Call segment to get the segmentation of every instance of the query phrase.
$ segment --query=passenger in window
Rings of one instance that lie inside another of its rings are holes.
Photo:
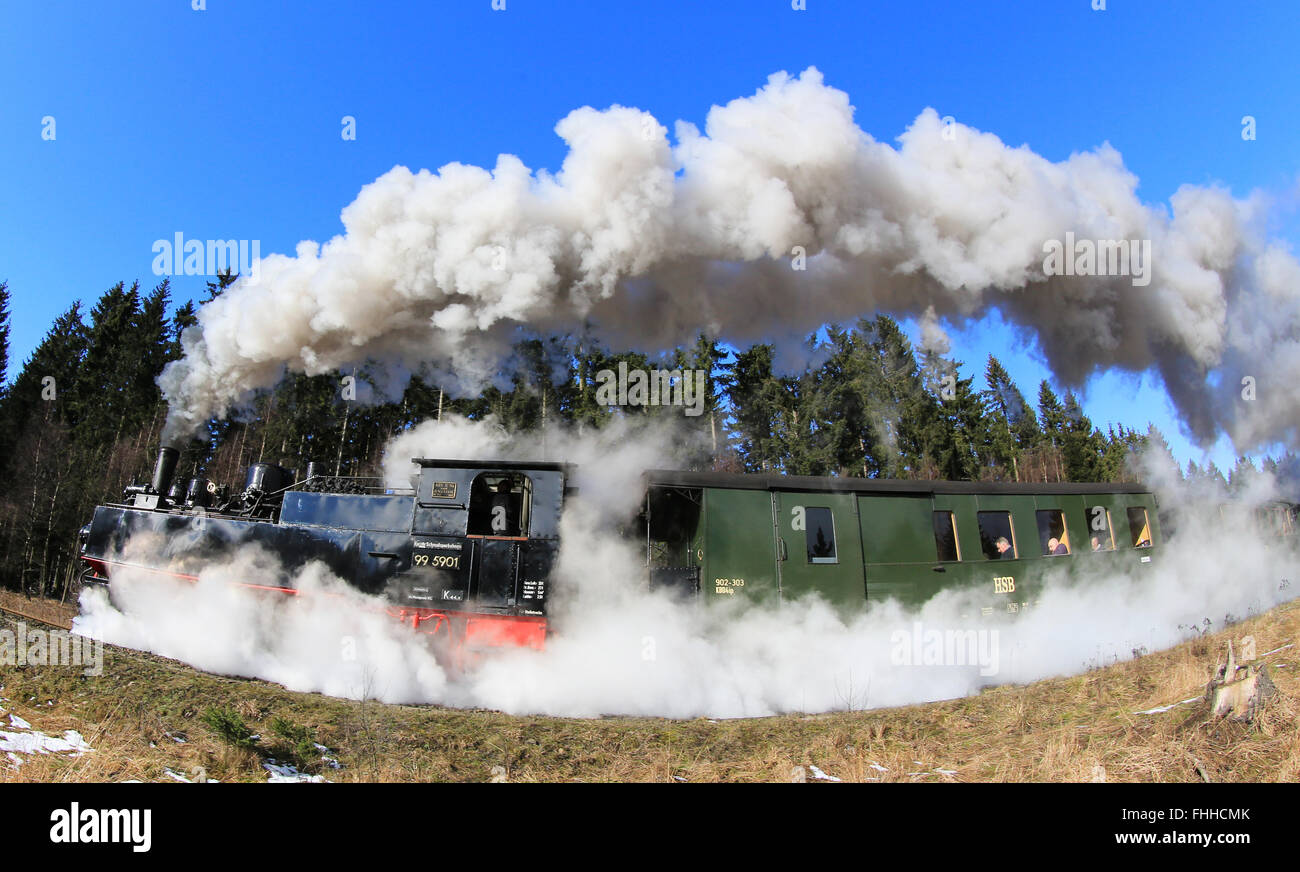
[[[1069,555],[1069,550],[1064,541],[1055,538],[1051,538],[1048,543],[1049,547],[1049,554],[1053,556]]]
[[[1100,551],[1102,548],[1101,542],[1098,536],[1094,535],[1090,539],[1091,545],[1091,550],[1095,552]]]
[[[999,537],[996,541],[995,546],[999,553],[999,559],[1014,559],[1014,553],[1008,540],[1004,537]]]

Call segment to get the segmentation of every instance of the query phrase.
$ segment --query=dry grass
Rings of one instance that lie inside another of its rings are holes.
[[[0,781],[75,781],[168,780],[165,769],[230,781],[266,779],[260,758],[289,753],[270,725],[277,715],[307,729],[345,768],[317,770],[333,781],[487,781],[498,766],[509,781],[789,781],[796,767],[814,766],[846,781],[1257,781],[1300,781],[1300,645],[1266,658],[1279,692],[1252,724],[1210,720],[1203,700],[1155,715],[1133,713],[1201,695],[1228,640],[1254,634],[1260,653],[1300,640],[1300,601],[1170,650],[1071,677],[992,689],[965,699],[897,709],[727,721],[614,718],[589,720],[509,716],[492,712],[363,703],[292,692],[264,682],[205,675],[163,658],[109,648],[103,677],[85,677],[70,669],[0,667],[3,705],[50,735],[78,729],[96,751],[78,758],[33,755],[15,772],[0,755]],[[260,738],[256,753],[232,748],[201,722],[203,711],[229,705]]]

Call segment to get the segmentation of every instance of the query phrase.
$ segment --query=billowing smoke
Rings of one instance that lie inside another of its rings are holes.
[[[1101,370],[1157,371],[1194,437],[1207,443],[1226,431],[1241,451],[1280,442],[1296,445],[1300,405],[1300,265],[1283,245],[1264,237],[1265,198],[1235,199],[1222,187],[1184,186],[1165,205],[1147,206],[1136,197],[1137,180],[1108,143],[1057,163],[925,109],[892,147],[857,128],[849,98],[811,68],[798,77],[777,73],[755,94],[709,110],[704,131],[680,121],[673,134],[646,112],[620,106],[575,109],[554,128],[570,147],[559,173],[532,172],[513,156],[502,155],[492,170],[452,163],[433,173],[396,167],[366,187],[341,213],[345,232],[326,243],[301,242],[294,256],[272,255],[199,313],[199,326],[184,338],[185,355],[160,380],[170,404],[169,437],[192,431],[290,370],[319,374],[375,359],[408,371],[432,363],[446,386],[471,390],[493,376],[520,329],[540,333],[591,330],[607,342],[652,351],[690,340],[700,331],[738,343],[763,340],[788,348],[821,323],[883,312],[928,316],[927,338],[942,346],[939,318],[959,323],[996,309],[1035,340],[1058,379],[1075,387]]]
[[[1133,561],[1126,573],[1057,581],[1028,612],[984,618],[966,595],[950,591],[913,610],[880,601],[855,618],[843,617],[816,599],[765,608],[678,602],[646,591],[643,542],[614,534],[642,497],[637,474],[668,459],[657,455],[673,440],[631,421],[587,435],[548,433],[552,456],[579,462],[581,496],[567,504],[550,609],[553,630],[544,651],[504,650],[466,674],[446,670],[422,637],[383,614],[383,602],[358,594],[314,565],[290,580],[268,555],[251,549],[204,569],[195,585],[160,582],[153,574],[118,572],[112,581],[113,603],[98,588],[83,594],[80,632],[177,658],[207,670],[266,678],[294,689],[342,696],[584,717],[612,714],[733,717],[889,706],[962,696],[989,685],[1063,675],[1170,646],[1207,627],[1216,629],[1296,596],[1295,550],[1250,524],[1247,512],[1218,512],[1217,505],[1168,490],[1162,503],[1186,507],[1177,513],[1177,537],[1162,543],[1152,563]],[[450,419],[424,425],[390,444],[388,475],[402,481],[411,455],[535,457],[535,443],[512,440],[487,423]],[[231,582],[293,583],[302,595],[275,599],[233,588]],[[1159,486],[1182,487],[1169,463],[1153,465],[1149,477]],[[162,553],[157,542],[129,542],[128,563]],[[1262,475],[1250,500],[1267,499],[1270,483]]]

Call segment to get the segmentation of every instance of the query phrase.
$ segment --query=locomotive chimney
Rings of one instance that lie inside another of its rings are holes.
[[[179,457],[179,449],[169,446],[164,446],[160,449],[154,469],[151,485],[151,492],[161,497],[165,496],[171,483]]]

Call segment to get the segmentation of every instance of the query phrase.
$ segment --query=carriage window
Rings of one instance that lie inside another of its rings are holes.
[[[1133,547],[1151,547],[1152,543],[1147,510],[1141,507],[1131,507],[1127,509],[1127,514]]]
[[[1089,549],[1094,552],[1115,550],[1114,536],[1109,511],[1102,506],[1091,506],[1086,511],[1089,534]]]
[[[823,507],[807,507],[805,511],[807,559],[809,563],[837,563],[833,517],[830,509]]]
[[[1016,559],[1017,553],[1010,512],[979,512],[977,516],[980,533],[981,547],[987,559]]]
[[[471,487],[468,526],[468,534],[475,535],[509,537],[519,537],[527,533],[531,504],[531,481],[525,475],[508,473],[483,473],[476,477]]]
[[[934,511],[933,516],[933,527],[936,543],[937,557],[938,561],[957,561],[961,559],[955,524],[955,517],[952,511]]]
[[[1040,510],[1036,512],[1037,529],[1040,541],[1041,553],[1045,556],[1062,556],[1071,554],[1070,541],[1064,518],[1064,513],[1060,510]]]

